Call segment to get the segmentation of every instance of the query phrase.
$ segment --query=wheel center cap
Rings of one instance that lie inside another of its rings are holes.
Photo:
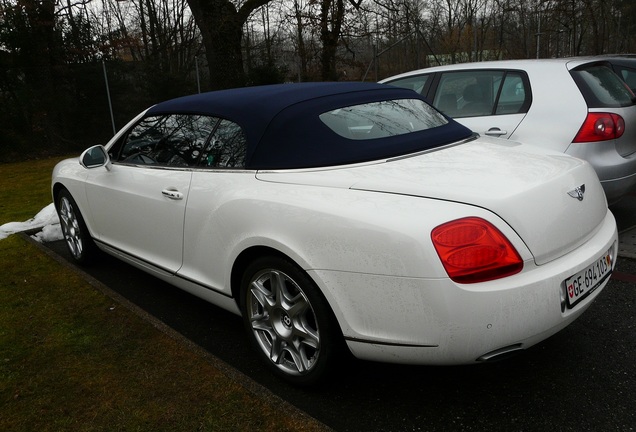
[[[292,325],[292,321],[288,314],[284,312],[281,315],[281,322],[285,328],[289,329]]]

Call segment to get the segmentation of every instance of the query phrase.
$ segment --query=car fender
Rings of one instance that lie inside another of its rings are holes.
[[[88,229],[92,236],[95,235],[91,220],[92,220],[86,194],[85,182],[88,176],[88,170],[81,165],[78,158],[71,158],[60,162],[55,167],[52,173],[51,191],[54,204],[57,196],[60,189],[67,189],[75,201],[85,220]]]

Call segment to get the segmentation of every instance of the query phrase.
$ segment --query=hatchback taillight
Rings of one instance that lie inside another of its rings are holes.
[[[522,271],[523,263],[518,253],[506,237],[493,225],[487,221],[476,217],[469,217],[446,223],[435,228],[431,234],[433,244],[449,277],[454,281],[460,283],[474,283],[492,280],[512,275]]]
[[[587,116],[579,131],[573,141],[574,143],[593,142],[617,139],[622,136],[625,130],[625,121],[620,115],[612,113],[606,113],[590,112]]]

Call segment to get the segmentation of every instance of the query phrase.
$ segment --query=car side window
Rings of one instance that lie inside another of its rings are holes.
[[[526,112],[530,103],[530,91],[527,80],[522,72],[497,70],[469,70],[471,71],[446,72],[441,74],[433,102],[434,106],[449,116],[457,118],[512,114]]]
[[[114,160],[121,163],[128,163],[138,165],[149,165],[179,167],[185,167],[196,166],[200,158],[202,150],[206,144],[219,119],[214,117],[198,115],[173,114],[146,117],[133,126],[119,145],[121,146]]]
[[[527,97],[526,85],[522,75],[517,72],[508,72],[505,76],[497,101],[496,115],[513,114],[521,112]]]
[[[458,118],[465,117],[471,117],[492,115],[495,101],[504,76],[504,71],[478,71],[473,70],[469,71],[451,72],[442,73],[433,102],[434,106],[449,116]]]
[[[204,167],[227,168],[245,168],[246,144],[246,137],[241,127],[237,124],[231,121],[222,119],[205,149],[199,162],[199,166]]]
[[[423,91],[430,76],[430,74],[426,74],[422,75],[412,76],[408,77],[399,79],[385,83],[397,87],[405,88],[413,90],[419,94],[423,94]]]

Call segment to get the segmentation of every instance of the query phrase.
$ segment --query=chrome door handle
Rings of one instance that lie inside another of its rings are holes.
[[[485,132],[485,135],[498,137],[507,134],[507,131],[499,129],[500,128],[492,128]]]
[[[174,200],[179,200],[183,199],[183,194],[176,190],[167,189],[163,189],[161,194],[168,198]]]

